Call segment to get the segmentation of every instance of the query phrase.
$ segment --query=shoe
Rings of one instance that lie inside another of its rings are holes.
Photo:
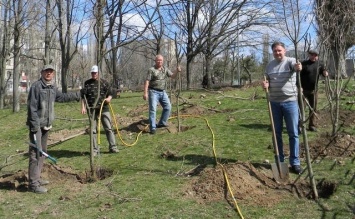
[[[295,165],[291,167],[292,172],[296,173],[296,174],[300,175],[303,171],[302,167],[299,165]]]
[[[98,150],[94,150],[93,153],[93,155],[94,157],[99,155],[99,151]]]
[[[50,182],[47,180],[41,179],[40,178],[39,183],[41,186],[46,185],[48,185]]]
[[[311,127],[310,125],[309,130],[313,132],[317,132],[317,131],[316,127],[312,126]]]
[[[154,135],[156,132],[156,130],[154,129],[150,131],[150,134]]]
[[[114,146],[110,148],[109,151],[111,153],[118,153],[119,151],[119,149],[115,146]]]
[[[168,127],[168,125],[160,124],[159,124],[155,127],[159,128],[163,128]]]
[[[29,188],[31,189],[29,190],[35,193],[40,194],[47,193],[47,189],[46,188],[41,186],[39,186],[35,187]]]

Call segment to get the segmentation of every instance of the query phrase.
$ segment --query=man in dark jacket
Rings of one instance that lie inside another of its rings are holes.
[[[55,117],[54,114],[54,102],[59,102],[80,101],[80,93],[71,93],[67,94],[61,93],[55,85],[53,81],[55,70],[52,65],[45,65],[42,70],[40,79],[32,84],[28,95],[27,104],[28,113],[27,116],[27,124],[29,127],[29,137],[32,144],[29,148],[29,168],[28,172],[29,182],[29,190],[36,193],[46,193],[47,189],[42,186],[49,183],[47,180],[41,179],[41,173],[43,165],[44,157],[39,151],[47,152],[47,142],[49,131],[52,127],[52,123]],[[37,148],[33,147],[34,144]]]
[[[83,89],[81,91],[82,102],[82,106],[81,113],[86,114],[88,108],[90,111],[90,115],[95,114],[93,135],[94,155],[95,156],[99,153],[99,149],[97,145],[97,127],[100,111],[101,106],[103,103],[101,115],[100,119],[106,134],[107,140],[109,144],[109,153],[115,153],[119,152],[118,147],[117,149],[114,133],[112,129],[111,118],[110,114],[109,105],[112,99],[112,90],[107,81],[103,79],[99,78],[99,73],[98,66],[94,65],[91,70],[91,79],[85,81]],[[99,95],[99,97],[95,106],[95,101]],[[100,82],[100,91],[98,96],[99,86]]]
[[[302,62],[302,70],[300,74],[301,80],[302,91],[305,98],[308,102],[311,109],[309,109],[309,123],[308,127],[310,131],[317,131],[315,123],[315,115],[317,104],[317,90],[318,82],[320,74],[327,78],[328,74],[323,64],[318,60],[319,52],[313,49],[308,51],[309,59]]]

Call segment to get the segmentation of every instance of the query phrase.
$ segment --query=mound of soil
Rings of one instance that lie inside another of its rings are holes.
[[[60,184],[65,184],[74,186],[75,184],[80,187],[80,184],[86,184],[84,183],[94,182],[98,180],[102,180],[111,176],[112,176],[113,172],[112,170],[108,170],[103,168],[98,168],[96,171],[96,176],[95,180],[90,173],[85,173],[79,174],[75,173],[71,168],[67,167],[62,167],[57,165],[45,163],[42,170],[41,177],[50,181],[51,185]],[[19,191],[27,191],[28,187],[28,172],[23,170],[15,173],[7,174],[0,176],[0,189],[11,189]]]
[[[201,172],[198,178],[194,179],[190,187],[186,189],[185,195],[200,202],[208,202],[225,199],[232,203],[234,202],[227,186],[229,185],[234,197],[237,201],[245,204],[261,206],[272,206],[276,204],[280,201],[293,196],[303,197],[311,197],[312,192],[308,183],[298,179],[292,182],[290,177],[286,183],[280,184],[273,180],[272,171],[266,166],[261,165],[256,168],[250,163],[237,162],[239,163],[231,163],[224,165],[219,165],[214,168],[207,168]],[[225,172],[228,179],[228,184],[224,176]]]

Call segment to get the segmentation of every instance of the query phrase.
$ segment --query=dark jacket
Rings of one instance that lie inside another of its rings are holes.
[[[312,91],[316,90],[318,79],[319,81],[319,75],[321,75],[325,69],[324,65],[319,61],[318,60],[314,62],[310,60],[307,60],[302,62],[302,69],[300,73],[301,83],[302,88],[306,91]]]
[[[109,97],[107,96],[112,96],[112,89],[108,82],[104,79],[100,79],[100,92],[99,99],[96,105],[97,106],[94,106],[96,98],[97,98],[98,94],[99,81],[94,79],[90,79],[86,81],[85,80],[83,89],[81,91],[81,96],[83,99],[86,98],[87,103],[90,108],[100,109],[101,105],[105,98]],[[108,104],[104,102],[103,110],[109,110],[108,105]]]
[[[49,127],[51,126],[55,116],[54,111],[54,102],[67,102],[76,100],[76,102],[80,100],[80,92],[74,93],[61,93],[56,86],[52,85],[47,85],[42,78],[32,84],[28,95],[27,104],[28,113],[27,116],[27,124],[32,132],[37,132],[40,128],[45,127]]]

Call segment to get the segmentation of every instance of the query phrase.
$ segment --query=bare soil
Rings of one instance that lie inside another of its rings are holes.
[[[312,198],[312,194],[311,187],[308,182],[294,175],[284,184],[277,183],[273,178],[270,164],[266,164],[242,162],[237,163],[217,164],[215,168],[198,168],[188,175],[193,177],[191,184],[187,186],[183,192],[185,197],[195,199],[199,202],[208,202],[225,199],[232,203],[232,198],[227,189],[227,183],[229,184],[237,201],[252,205],[265,206],[271,206],[276,204],[285,197]],[[320,133],[319,138],[313,141],[309,142],[310,152],[312,159],[320,159],[326,157],[331,157],[338,158],[355,156],[355,137],[349,134],[341,132],[335,136],[332,136],[328,133]],[[72,186],[80,186],[91,181],[88,173],[79,174],[74,174],[69,168],[47,163],[44,167],[43,176],[53,182],[60,183],[64,181],[68,182],[73,182]],[[147,108],[140,106],[130,112],[127,117],[118,116],[118,123],[123,127],[119,127],[121,132],[134,132],[147,131],[148,122],[143,115],[147,113]],[[27,171],[21,171],[16,173],[0,176],[0,189],[9,189],[22,190],[27,189]],[[182,114],[186,114],[199,116],[218,112],[212,109],[209,109],[194,105],[189,106],[181,109]],[[62,131],[50,135],[50,143],[54,144],[71,136],[80,134],[83,130],[60,130]],[[332,182],[323,181],[318,183],[317,187],[319,195],[325,197],[329,196],[336,190],[337,184]],[[355,113],[350,111],[341,111],[340,122],[343,127],[355,124]],[[327,112],[323,111],[318,113],[318,127],[330,126],[329,116]],[[101,179],[111,176],[112,172],[108,170],[97,170]],[[175,156],[172,152],[161,155],[167,159]],[[301,146],[301,155],[304,159],[305,153],[303,143]],[[167,129],[167,131],[174,132],[174,126]],[[224,172],[228,177],[227,181],[224,177]],[[185,127],[186,130],[194,127]]]

